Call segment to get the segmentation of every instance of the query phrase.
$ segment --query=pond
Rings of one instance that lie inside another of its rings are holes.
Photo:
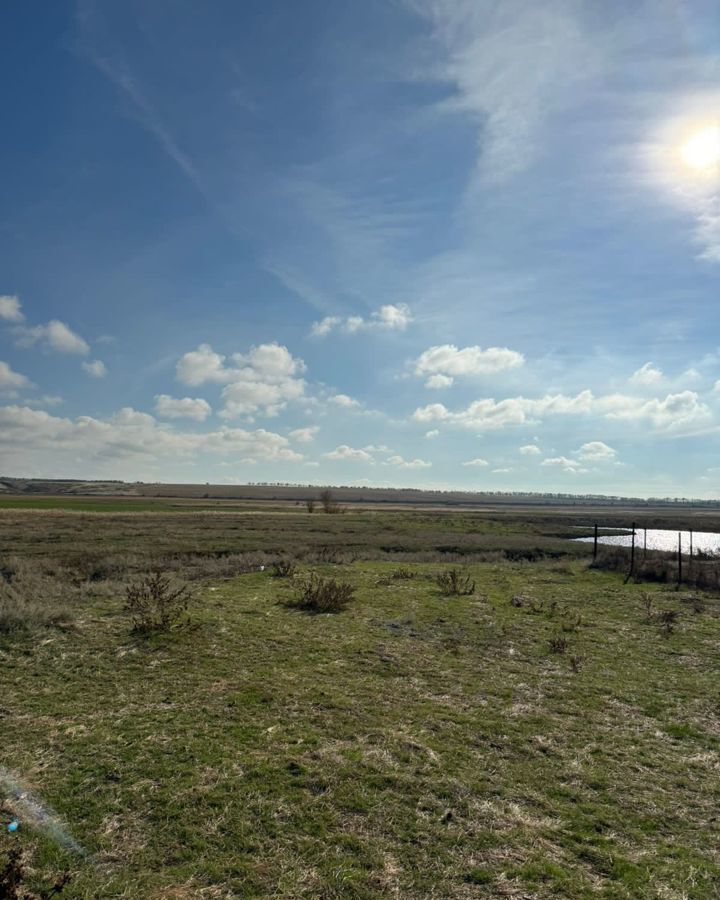
[[[647,529],[647,548],[652,550],[677,551],[678,545],[678,534],[681,534],[681,547],[683,553],[690,553],[690,531],[655,529]],[[692,542],[693,552],[720,553],[720,534],[709,532],[692,531]],[[629,529],[626,534],[616,535],[598,534],[598,544],[631,547],[632,534]],[[642,549],[645,545],[645,533],[643,528],[637,528],[635,541],[636,547]],[[593,536],[573,539],[582,542],[593,542]]]

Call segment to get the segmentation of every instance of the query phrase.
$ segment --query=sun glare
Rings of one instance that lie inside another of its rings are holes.
[[[686,165],[696,170],[709,170],[720,169],[720,127],[715,126],[705,128],[693,135],[681,148],[681,156]]]

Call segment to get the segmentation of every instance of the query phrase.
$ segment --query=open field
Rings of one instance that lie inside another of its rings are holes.
[[[0,596],[0,772],[12,773],[57,813],[86,853],[79,855],[23,821],[16,835],[0,832],[0,871],[11,847],[23,847],[31,858],[30,886],[36,893],[66,870],[71,876],[62,898],[302,897],[491,898],[714,898],[720,878],[720,715],[717,685],[720,603],[718,596],[624,582],[620,574],[588,567],[590,547],[566,542],[594,520],[587,510],[499,511],[352,508],[342,515],[309,514],[292,502],[260,503],[77,498],[60,507],[20,508],[3,497],[0,512],[1,582],[63,614],[3,632]],[[191,583],[196,593],[190,628],[143,636],[131,631],[124,586],[157,565]],[[287,604],[310,571],[351,583],[357,591],[347,609],[336,614],[309,615]],[[444,596],[434,577],[456,565],[476,583],[468,596]],[[294,578],[274,577],[269,562],[281,555],[300,560]],[[0,820],[22,812],[10,795]]]

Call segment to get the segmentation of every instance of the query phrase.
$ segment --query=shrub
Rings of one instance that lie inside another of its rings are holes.
[[[657,619],[666,634],[670,634],[673,631],[678,619],[678,612],[675,610],[669,609],[661,611],[657,615]]]
[[[340,612],[345,609],[354,598],[355,588],[347,582],[341,582],[331,578],[324,578],[313,573],[299,585],[291,605],[306,611],[320,613]]]
[[[188,584],[174,584],[169,577],[158,571],[145,576],[141,581],[126,586],[126,609],[133,617],[133,630],[137,632],[170,631],[188,624],[187,612],[193,598]]]
[[[443,594],[455,596],[464,596],[473,594],[475,590],[475,582],[471,580],[469,576],[465,574],[459,569],[454,568],[440,573],[436,577],[436,581]]]
[[[392,573],[391,578],[397,580],[409,580],[415,578],[415,573],[409,569],[405,567],[399,567]]]
[[[295,562],[291,560],[281,559],[273,563],[273,577],[292,577],[296,571],[296,566]]]
[[[581,672],[583,663],[583,657],[578,655],[574,655],[570,657],[570,663],[572,671],[576,674],[578,674]]]
[[[568,647],[568,639],[562,634],[555,634],[548,641],[550,652],[556,654],[564,654]]]
[[[329,488],[322,491],[320,497],[320,501],[325,513],[330,514],[337,514],[344,511],[336,499],[333,493]]]

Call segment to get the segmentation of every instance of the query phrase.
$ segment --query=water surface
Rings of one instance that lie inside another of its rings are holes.
[[[657,529],[647,529],[647,549],[669,551],[677,551],[678,545],[678,536],[680,534],[682,553],[690,553],[690,531],[684,531]],[[720,534],[709,532],[692,531],[692,538],[693,553],[700,551],[707,553],[720,553]],[[619,535],[605,535],[599,532],[598,539],[598,544],[630,547],[632,542],[632,534],[629,530],[628,533]],[[635,542],[636,548],[643,548],[645,544],[645,530],[638,527],[635,532]],[[593,536],[573,539],[582,542],[593,542]]]

